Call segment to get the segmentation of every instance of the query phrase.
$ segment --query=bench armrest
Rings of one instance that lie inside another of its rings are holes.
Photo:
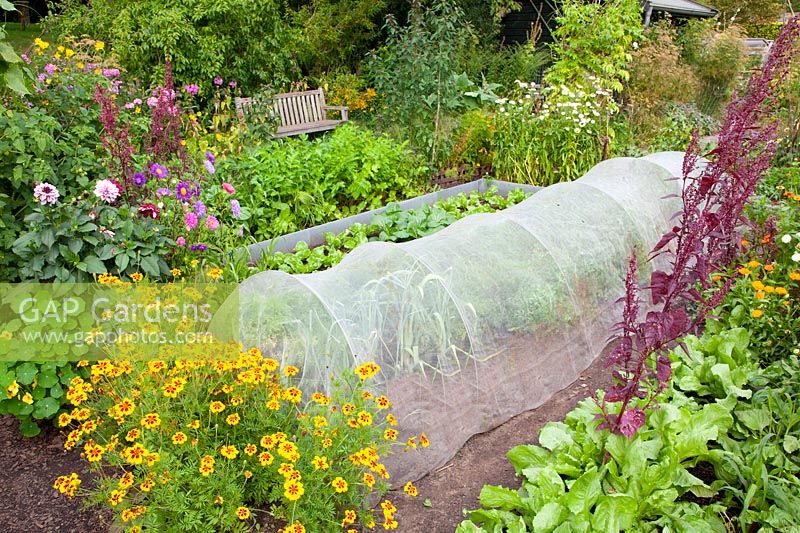
[[[326,106],[328,105],[322,107],[323,111],[332,110],[341,112],[341,121],[348,121],[348,114],[349,106]]]

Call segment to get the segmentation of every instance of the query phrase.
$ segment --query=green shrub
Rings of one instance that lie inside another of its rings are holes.
[[[515,80],[530,82],[537,81],[542,70],[550,58],[550,54],[536,48],[534,43],[528,43],[500,48],[493,44],[472,48],[465,50],[460,61],[460,67],[472,81],[486,80],[487,82],[499,84],[502,88],[497,92],[504,94],[515,89]]]
[[[99,0],[86,4],[77,0],[61,2],[61,13],[51,19],[55,31],[63,35],[89,35],[107,42],[130,76],[155,84],[163,78],[163,66],[168,59],[172,62],[177,87],[192,83],[202,84],[200,90],[209,91],[212,79],[218,76],[226,81],[235,79],[242,88],[252,90],[263,84],[282,86],[299,76],[291,50],[295,49],[293,31],[284,19],[281,3],[275,0],[191,0],[179,2],[163,2],[156,0],[134,0],[121,3],[110,0]]]
[[[17,362],[0,362],[0,414],[14,415],[20,422],[20,431],[23,436],[32,437],[38,434],[41,430],[39,423],[44,420],[52,420],[70,406],[65,394],[71,380],[78,375],[88,379],[88,370],[73,363],[61,362],[41,362],[19,361]]]
[[[381,206],[391,201],[413,196],[420,192],[426,169],[408,149],[405,143],[399,144],[385,136],[376,136],[368,130],[348,124],[323,137],[311,141],[304,137],[279,140],[243,151],[241,156],[220,162],[220,171],[232,177],[239,186],[243,206],[249,208],[252,235],[259,241]]]
[[[387,19],[386,29],[388,36],[384,45],[372,53],[367,62],[367,74],[380,98],[380,122],[385,129],[394,129],[401,138],[409,139],[414,147],[427,155],[430,162],[437,160],[440,145],[445,137],[447,114],[463,105],[462,94],[458,91],[459,79],[457,72],[459,54],[475,39],[470,27],[464,24],[463,12],[446,0],[436,0],[426,7],[416,2],[409,13],[407,26],[401,26],[392,18]]]

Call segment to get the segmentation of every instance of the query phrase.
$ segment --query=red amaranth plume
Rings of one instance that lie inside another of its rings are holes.
[[[112,97],[110,92],[97,84],[93,99],[101,106],[100,119],[104,132],[102,143],[111,156],[111,166],[112,176],[116,177],[119,182],[125,184],[122,190],[127,191],[131,190],[133,171],[133,157],[135,150],[129,141],[129,132],[127,127],[118,123],[119,110]],[[116,164],[120,168],[115,168]]]
[[[671,373],[667,351],[682,337],[698,328],[709,312],[722,302],[734,280],[716,282],[713,275],[734,266],[741,250],[738,228],[748,222],[743,213],[745,205],[768,170],[776,149],[776,125],[770,111],[775,102],[774,90],[785,78],[800,31],[800,14],[785,24],[773,45],[769,58],[758,73],[753,74],[741,96],[736,94],[726,109],[716,148],[707,155],[708,163],[700,167],[696,134],[688,147],[683,166],[683,205],[678,224],[663,236],[651,253],[651,257],[666,253],[670,255],[670,270],[652,272],[649,288],[652,302],[657,308],[639,320],[639,288],[635,281],[635,256],[631,261],[626,279],[626,296],[622,322],[616,326],[618,344],[609,356],[614,383],[600,402],[602,422],[598,428],[627,436],[633,436],[645,422],[645,410],[653,406],[656,396],[667,386]],[[684,308],[690,302],[697,309],[695,318],[691,320]],[[666,248],[671,242],[675,251],[668,252]]]
[[[181,113],[173,83],[171,63],[167,62],[165,68],[165,76],[164,85],[156,88],[153,92],[153,96],[156,100],[156,105],[152,108],[150,134],[147,143],[146,150],[154,162],[166,162],[174,155],[178,155],[182,162],[184,171],[188,168],[188,164],[185,149],[182,142],[180,117]]]

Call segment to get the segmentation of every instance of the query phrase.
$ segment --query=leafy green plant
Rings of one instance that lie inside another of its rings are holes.
[[[390,204],[384,212],[375,216],[369,225],[355,224],[340,234],[326,233],[326,244],[313,248],[303,241],[299,242],[292,253],[266,253],[261,257],[255,270],[279,270],[294,274],[313,272],[329,268],[337,264],[351,251],[361,244],[371,241],[398,242],[410,240],[434,233],[463,217],[471,214],[483,212],[492,212],[509,207],[523,200],[528,196],[520,189],[510,191],[507,198],[501,196],[491,187],[486,193],[461,194],[440,201],[430,206],[426,205],[420,208],[404,211],[396,204]]]
[[[6,33],[3,26],[0,26],[0,81],[0,95],[5,92],[10,91],[19,95],[24,95],[29,94],[26,71],[23,67],[24,62],[22,58],[18,55],[9,42],[6,41]],[[14,5],[7,0],[0,0],[0,11],[7,12],[16,11]]]
[[[20,433],[27,437],[33,437],[40,433],[41,429],[40,421],[53,419],[70,406],[65,394],[71,380],[77,376],[88,377],[88,370],[67,362],[50,362],[18,361],[18,362],[0,362],[0,414],[14,415],[20,422]]]
[[[405,143],[398,144],[385,136],[376,136],[368,130],[350,124],[339,127],[331,134],[311,141],[304,137],[277,141],[246,150],[240,157],[226,159],[219,164],[219,170],[239,184],[243,207],[248,207],[250,214],[250,233],[256,240],[262,240],[382,206],[388,202],[414,195],[419,191],[426,168],[407,148]]]
[[[253,90],[263,84],[284,85],[299,77],[295,59],[292,55],[294,35],[287,22],[280,2],[272,0],[229,0],[225,2],[198,0],[167,4],[152,0],[135,0],[122,5],[110,0],[102,0],[88,5],[78,1],[61,2],[59,14],[50,20],[55,32],[64,35],[91,35],[108,43],[129,75],[149,83],[156,83],[163,78],[163,66],[168,59],[172,63],[178,87],[221,76],[226,83],[233,79],[246,90]],[[207,95],[212,88],[209,82],[200,89]]]
[[[407,26],[400,26],[392,16],[387,18],[386,30],[388,35],[385,44],[371,55],[367,64],[367,73],[381,99],[381,121],[385,126],[402,125],[403,129],[397,133],[410,140],[414,146],[426,154],[430,162],[436,162],[448,113],[461,104],[461,95],[457,89],[457,56],[474,37],[469,26],[463,23],[463,12],[449,0],[434,0],[428,7],[417,1],[412,3]]]

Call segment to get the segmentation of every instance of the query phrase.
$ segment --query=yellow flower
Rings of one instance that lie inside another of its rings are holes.
[[[380,366],[372,362],[368,362],[358,366],[354,371],[357,376],[363,381],[364,381],[373,377],[380,371]]]
[[[22,402],[26,404],[30,405],[34,402],[32,395],[28,392],[26,392],[21,399]]]
[[[304,488],[302,483],[298,481],[293,481],[289,480],[284,484],[285,490],[284,495],[287,499],[291,501],[295,501],[299,499],[304,493]]]
[[[100,51],[104,49],[105,47],[105,43],[102,41],[96,41],[94,45],[94,47],[96,51]]]
[[[764,289],[767,293],[771,293],[775,292],[775,288],[776,287],[767,285],[767,286],[764,287]]]
[[[776,287],[775,289],[775,293],[779,295],[784,295],[788,294],[788,290],[786,288],[782,287]]]
[[[229,415],[226,418],[226,423],[229,425],[234,426],[240,423],[240,415],[236,413],[234,413]]]
[[[143,275],[141,273],[137,272],[132,274],[131,274],[130,278],[134,283],[138,283],[139,282],[143,279]]]
[[[430,442],[425,433],[421,433],[420,436],[420,441],[419,441],[422,448],[426,448],[430,446]]]
[[[260,453],[258,457],[259,461],[262,466],[268,466],[273,463],[274,458],[272,454],[266,451]]]
[[[294,366],[289,365],[284,368],[284,373],[287,377],[291,377],[297,375],[299,372],[299,368]]]
[[[754,280],[756,281],[751,282],[751,286],[755,289],[758,290],[762,290],[765,288],[764,284],[760,281],[758,280]]]
[[[374,485],[376,481],[374,476],[370,473],[367,473],[369,472],[363,474],[363,483],[371,489]]]
[[[738,269],[738,273],[744,276],[750,275],[751,274],[751,270],[745,267],[742,267]]]
[[[235,459],[239,452],[238,451],[235,446],[231,445],[223,445],[219,450],[220,455],[230,460]]]
[[[346,481],[342,478],[337,476],[331,483],[331,485],[337,493],[345,493],[348,489],[348,485]]]
[[[406,483],[404,487],[404,491],[410,496],[415,497],[418,495],[418,489],[414,486],[412,482],[410,482],[410,481]]]
[[[186,442],[188,438],[186,434],[182,432],[177,432],[172,436],[172,440],[173,444],[178,445],[182,444]]]
[[[372,418],[371,414],[365,411],[360,411],[357,416],[358,423],[363,426],[370,426],[372,423]]]
[[[118,490],[113,490],[109,498],[109,503],[113,506],[118,505],[124,499],[126,492]]]
[[[398,434],[397,430],[396,430],[389,428],[384,431],[384,439],[387,440],[391,440],[393,441],[397,439]]]
[[[223,274],[223,270],[220,268],[211,268],[213,269],[209,270],[207,275],[212,279],[216,280],[220,278]]]
[[[209,408],[212,413],[218,413],[222,412],[225,408],[225,406],[222,402],[218,401],[212,401]]]
[[[391,413],[386,416],[386,422],[391,426],[397,426],[397,421],[396,417],[392,414]]]
[[[329,469],[329,464],[326,456],[317,456],[315,455],[312,461],[312,465],[313,465],[315,470],[325,470]]]
[[[754,318],[760,318],[762,315],[763,317],[763,311],[759,309],[755,309],[751,311],[751,316]]]
[[[156,413],[148,413],[141,419],[140,424],[147,429],[152,429],[159,426],[161,423],[160,415]]]
[[[250,511],[247,507],[241,506],[236,509],[236,516],[241,520],[245,520],[249,518],[250,516]]]
[[[258,450],[257,446],[254,444],[250,443],[246,445],[243,452],[249,456],[253,456]]]
[[[291,403],[295,404],[299,403],[302,399],[302,391],[295,387],[290,387],[285,389],[283,393],[283,399]]]
[[[181,269],[177,268],[172,268],[174,269],[169,270],[173,277],[179,277],[183,274],[182,273]]]
[[[357,514],[355,510],[348,509],[344,511],[344,515],[343,519],[341,523],[342,528],[350,524],[354,523],[357,517]]]

